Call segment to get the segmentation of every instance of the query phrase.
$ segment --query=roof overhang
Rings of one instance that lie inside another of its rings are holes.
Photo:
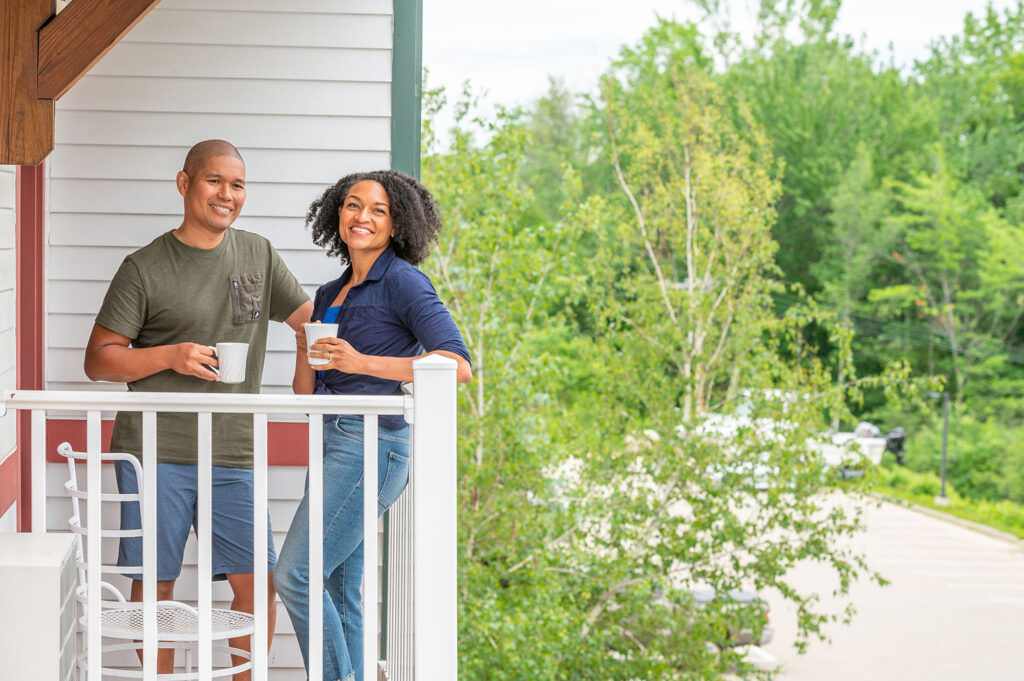
[[[160,0],[75,0],[58,14],[55,0],[17,0],[0,3],[0,94],[0,164],[33,165],[41,163],[54,148],[54,101],[65,93],[157,4]]]

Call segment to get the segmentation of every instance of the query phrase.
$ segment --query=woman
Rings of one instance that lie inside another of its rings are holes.
[[[413,179],[397,171],[389,170],[347,175],[311,204],[306,223],[312,225],[313,240],[349,266],[339,278],[320,287],[315,295],[313,319],[339,323],[338,338],[322,339],[310,348],[329,363],[312,368],[308,363],[304,332],[297,333],[298,355],[293,386],[296,393],[380,395],[400,394],[400,383],[413,380],[412,361],[426,351],[456,359],[458,382],[471,381],[470,355],[454,322],[434,290],[429,278],[415,267],[424,260],[441,227],[440,213],[429,191]],[[324,417],[324,568],[324,680],[362,680],[362,619],[359,591],[363,568],[363,484],[363,433],[362,416]],[[299,506],[281,552],[274,582],[291,618],[308,670],[308,478],[307,491]],[[408,481],[409,429],[402,416],[379,417],[378,515],[395,501]]]

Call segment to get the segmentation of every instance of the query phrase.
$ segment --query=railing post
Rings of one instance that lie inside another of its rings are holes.
[[[267,431],[268,419],[266,413],[256,413],[253,418],[254,453],[253,458],[254,500],[254,549],[253,553],[254,597],[254,632],[251,644],[251,677],[253,681],[267,681],[268,608],[272,606],[268,601],[268,574],[267,565],[268,543],[267,529],[268,485],[268,436]]]
[[[198,584],[197,608],[199,612],[198,669],[198,681],[211,681],[212,677],[212,488],[212,412],[199,412],[198,417],[197,498],[198,542],[197,578]]]
[[[157,500],[158,496],[157,477],[157,416],[155,411],[145,411],[142,415],[143,480],[136,483],[142,485],[142,499],[140,505],[143,533],[142,537],[143,551],[143,678],[147,681],[157,681],[157,657],[159,653],[157,618]]]
[[[45,451],[46,443],[46,410],[34,409],[31,412],[31,490],[31,529],[33,533],[43,533],[47,532],[46,519]]]
[[[457,675],[457,488],[456,361],[436,354],[414,360],[414,402],[413,451],[418,460],[415,468],[413,496],[414,634],[413,665],[415,678],[433,681],[456,681]]]
[[[87,501],[87,520],[88,524],[87,551],[87,600],[88,604],[87,647],[89,657],[88,670],[88,681],[102,681],[102,635],[100,614],[101,610],[101,543],[102,525],[101,494],[102,490],[101,473],[102,458],[101,449],[101,426],[100,411],[90,410],[87,414],[87,487],[89,495]]]
[[[363,594],[363,678],[369,680],[377,676],[378,661],[377,646],[377,552],[378,464],[378,417],[374,414],[364,416],[364,497],[363,501],[364,527],[363,549],[364,553]]]
[[[309,554],[308,571],[309,586],[308,641],[308,667],[310,681],[323,681],[323,494],[323,414],[316,413],[309,416],[308,447],[309,456],[308,467]]]

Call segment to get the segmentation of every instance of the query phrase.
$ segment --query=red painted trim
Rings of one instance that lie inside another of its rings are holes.
[[[20,478],[19,473],[19,462],[17,456],[13,455],[7,458],[0,466],[0,517],[2,517],[18,499]]]
[[[305,423],[285,422],[283,423],[268,423],[268,464],[274,466],[308,466],[308,427]]]
[[[42,389],[45,381],[44,366],[45,345],[44,324],[44,268],[45,246],[44,219],[44,164],[33,166],[19,165],[16,176],[16,337],[17,359],[16,387],[23,390]],[[29,454],[31,445],[30,412],[19,412],[18,419],[16,456],[19,462],[15,467],[19,470],[18,523],[20,531],[29,531],[31,527],[31,499],[30,488],[31,464]]]
[[[268,426],[268,461],[270,466],[306,466],[308,461],[307,425],[303,423],[284,423],[270,422]],[[63,461],[56,453],[57,446],[64,441],[69,442],[75,450],[83,451],[86,446],[87,423],[82,420],[49,419],[47,423],[47,460],[51,462]],[[109,444],[113,424],[113,420],[103,420],[101,426],[101,446],[104,451],[109,451]]]

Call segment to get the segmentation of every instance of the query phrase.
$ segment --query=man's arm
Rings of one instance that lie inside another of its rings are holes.
[[[181,374],[194,376],[208,381],[219,381],[219,376],[204,365],[217,366],[213,348],[195,343],[184,343],[146,348],[131,348],[131,339],[95,323],[86,348],[84,367],[86,375],[93,381],[132,382],[169,369]]]
[[[307,301],[296,309],[285,321],[296,333],[296,360],[292,386],[294,394],[312,394],[315,387],[315,371],[309,366],[306,351],[306,339],[303,324],[310,322],[314,307],[312,301]]]

